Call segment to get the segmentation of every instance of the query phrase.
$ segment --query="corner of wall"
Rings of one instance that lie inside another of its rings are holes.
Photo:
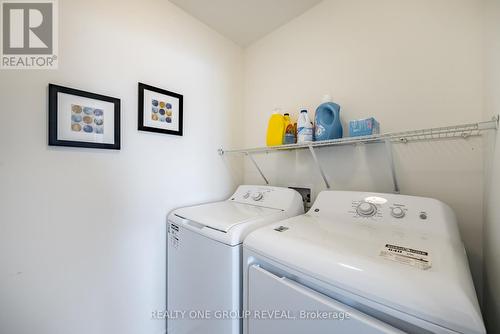
[[[488,333],[500,333],[500,263],[498,259],[500,255],[500,208],[498,204],[500,200],[500,135],[496,132],[484,138],[484,162],[485,166],[484,187],[484,215],[485,219],[484,226],[484,268],[483,272],[484,282],[484,302],[483,313]],[[485,23],[484,27],[485,41],[485,65],[484,69],[485,85],[485,100],[484,117],[488,118],[500,113],[500,65],[498,61],[500,57],[500,0],[486,0],[484,9]]]

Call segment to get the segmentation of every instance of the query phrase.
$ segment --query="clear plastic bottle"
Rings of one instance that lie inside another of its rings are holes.
[[[307,142],[313,141],[313,124],[310,119],[309,117],[306,109],[302,109],[300,113],[297,123],[297,141],[298,143]]]

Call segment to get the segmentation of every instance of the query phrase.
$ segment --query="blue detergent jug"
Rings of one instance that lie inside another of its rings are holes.
[[[342,138],[343,136],[343,130],[342,125],[340,119],[340,106],[337,104],[332,102],[330,96],[325,96],[323,99],[323,103],[316,109],[315,118],[315,140],[318,141]]]

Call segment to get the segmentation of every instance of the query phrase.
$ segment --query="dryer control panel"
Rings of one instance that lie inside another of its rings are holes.
[[[454,213],[447,205],[437,200],[430,198],[392,194],[342,191],[323,191],[318,196],[308,215],[322,218],[333,223],[342,223],[370,225],[393,227],[399,227],[429,233],[434,233],[446,235],[449,231],[447,224],[455,221]]]
[[[395,219],[402,219],[406,217],[409,205],[402,201],[394,202],[390,202],[385,198],[374,196],[370,196],[357,200],[352,200],[350,213],[352,213],[354,217],[375,218],[384,218],[384,213]],[[427,219],[427,215],[425,211],[421,211],[418,216],[422,219]]]

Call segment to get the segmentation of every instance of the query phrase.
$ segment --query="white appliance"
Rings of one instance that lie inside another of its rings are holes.
[[[356,192],[325,191],[320,193],[312,208],[305,214],[266,226],[249,234],[244,242],[244,334],[264,334],[401,333],[448,333],[479,334],[485,331],[466,257],[454,214],[448,206],[434,199],[399,195]],[[265,310],[279,311],[271,314]]]
[[[167,334],[239,334],[241,330],[241,318],[239,318],[242,302],[242,240],[248,233],[266,224],[304,213],[302,198],[295,190],[277,187],[241,185],[229,200],[178,209],[171,212],[168,217],[167,290]]]

